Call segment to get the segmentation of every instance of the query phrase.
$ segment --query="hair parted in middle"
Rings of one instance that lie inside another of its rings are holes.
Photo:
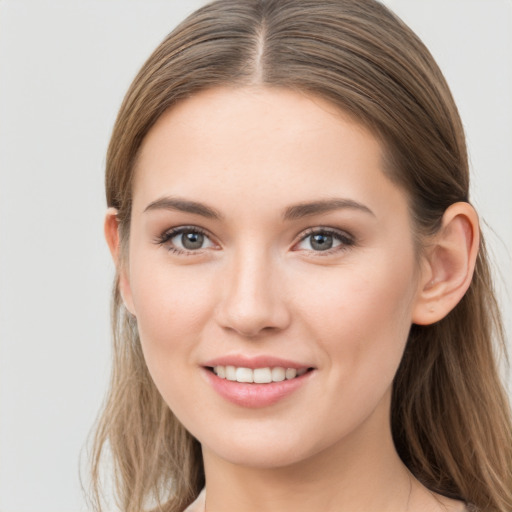
[[[366,127],[381,141],[387,176],[407,193],[420,258],[423,240],[438,230],[444,211],[455,202],[469,200],[469,172],[464,133],[457,109],[443,75],[423,43],[401,20],[376,0],[218,0],[194,12],[161,43],[138,73],[123,102],[115,124],[107,156],[106,189],[108,206],[117,208],[122,251],[121,266],[126,262],[132,202],[132,190],[138,152],[147,133],[164,112],[202,90],[218,87],[260,87],[285,88],[327,100]],[[395,380],[392,410],[393,435],[398,452],[413,474],[428,488],[441,494],[471,502],[486,510],[503,512],[512,508],[512,444],[509,407],[496,367],[495,349],[505,346],[482,238],[474,279],[465,297],[447,317],[434,325],[412,327],[404,357]],[[98,505],[100,460],[107,443],[113,456],[118,503],[124,512],[142,512],[150,499],[160,501],[163,511],[180,511],[196,497],[205,482],[199,443],[188,434],[163,401],[146,368],[137,331],[136,319],[124,308],[116,276],[112,307],[114,347],[114,365],[110,391],[97,429],[93,454],[93,480]]]

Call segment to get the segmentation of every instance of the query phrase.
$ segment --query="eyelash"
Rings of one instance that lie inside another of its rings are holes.
[[[345,232],[331,228],[321,227],[310,228],[301,234],[299,240],[292,246],[294,247],[303,242],[309,237],[316,235],[332,236],[335,239],[341,243],[333,248],[320,251],[307,250],[317,256],[327,256],[337,252],[345,251],[356,244],[353,237]],[[162,246],[167,246],[167,251],[180,255],[196,255],[200,254],[207,248],[203,248],[192,250],[181,249],[169,243],[175,237],[184,233],[191,233],[200,234],[210,240],[210,235],[204,230],[196,226],[181,226],[166,231],[156,238],[155,243]]]
[[[209,234],[204,230],[196,226],[180,226],[166,231],[155,240],[155,243],[162,246],[167,246],[167,251],[180,255],[196,255],[202,253],[204,249],[191,250],[181,249],[173,246],[170,242],[173,238],[181,234],[186,233],[191,233],[200,234],[209,239],[211,238]]]
[[[340,244],[332,248],[321,251],[309,250],[316,256],[328,256],[336,253],[345,251],[356,244],[353,237],[347,233],[343,231],[325,227],[313,227],[315,228],[310,228],[301,234],[298,242],[293,245],[296,246],[308,238],[314,235],[324,235],[331,236],[335,239],[340,242]]]

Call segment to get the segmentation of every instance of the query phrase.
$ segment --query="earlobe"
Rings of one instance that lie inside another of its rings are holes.
[[[129,312],[135,315],[132,298],[130,283],[126,267],[122,259],[120,244],[119,227],[119,223],[117,215],[118,211],[114,208],[108,208],[105,219],[104,228],[105,239],[110,250],[119,278],[118,284],[120,293],[124,303]]]
[[[433,241],[425,250],[424,265],[412,319],[414,323],[422,325],[429,325],[442,319],[455,307],[465,294],[470,285],[474,270],[479,246],[479,226],[477,214],[469,203],[461,202],[452,205],[445,211],[439,232],[433,237]]]

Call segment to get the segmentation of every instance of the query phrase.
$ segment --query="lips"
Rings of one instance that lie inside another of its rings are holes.
[[[223,398],[239,406],[253,408],[269,406],[287,397],[296,391],[309,380],[314,371],[314,367],[296,362],[268,356],[260,356],[252,358],[248,358],[241,356],[230,356],[212,360],[205,363],[204,368],[206,378],[214,390]]]

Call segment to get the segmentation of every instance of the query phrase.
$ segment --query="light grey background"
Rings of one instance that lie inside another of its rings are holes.
[[[104,155],[117,110],[132,77],[158,42],[189,12],[205,2],[200,0],[0,0],[0,512],[72,512],[86,510],[78,479],[79,455],[103,397],[109,374],[109,297],[113,268],[102,236]],[[494,230],[484,228],[502,276],[498,285],[509,334],[512,330],[511,300],[512,280],[512,4],[511,0],[388,0],[388,4],[420,35],[434,54],[451,85],[467,131],[473,176],[473,198],[483,218]]]

